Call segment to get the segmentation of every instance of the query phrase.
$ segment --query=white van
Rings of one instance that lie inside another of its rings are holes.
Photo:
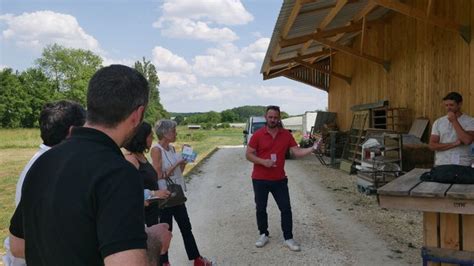
[[[244,136],[244,140],[243,144],[246,145],[247,145],[250,140],[250,139],[252,136],[256,131],[264,126],[265,126],[266,122],[265,118],[262,116],[250,116],[248,120],[244,131],[243,132]]]

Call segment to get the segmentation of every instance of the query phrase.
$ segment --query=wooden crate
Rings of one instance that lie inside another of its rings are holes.
[[[432,212],[423,212],[423,226],[424,246],[429,247],[440,248],[450,250],[469,251],[474,252],[474,215]],[[437,263],[431,263],[428,265],[451,265],[453,264]]]

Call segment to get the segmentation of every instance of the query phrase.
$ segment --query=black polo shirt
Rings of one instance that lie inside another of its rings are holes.
[[[133,249],[146,249],[146,234],[144,230],[143,195],[143,184],[137,170],[125,160],[119,148],[112,139],[100,131],[90,128],[75,128],[70,138],[45,153],[33,164],[24,181],[21,200],[11,220],[10,231],[14,236],[25,239],[26,251],[26,260],[28,265],[102,265],[104,257],[118,252]]]

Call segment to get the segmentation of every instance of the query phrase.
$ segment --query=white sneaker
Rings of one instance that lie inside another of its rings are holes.
[[[300,251],[301,249],[300,250],[300,245],[293,239],[287,239],[289,240],[285,240],[284,243],[291,251]]]
[[[269,237],[264,234],[262,234],[256,242],[256,244],[255,242],[256,247],[260,248],[266,245],[269,241]]]

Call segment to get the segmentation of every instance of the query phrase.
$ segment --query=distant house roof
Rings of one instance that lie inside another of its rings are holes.
[[[188,125],[188,129],[200,129],[201,127],[201,125]]]

